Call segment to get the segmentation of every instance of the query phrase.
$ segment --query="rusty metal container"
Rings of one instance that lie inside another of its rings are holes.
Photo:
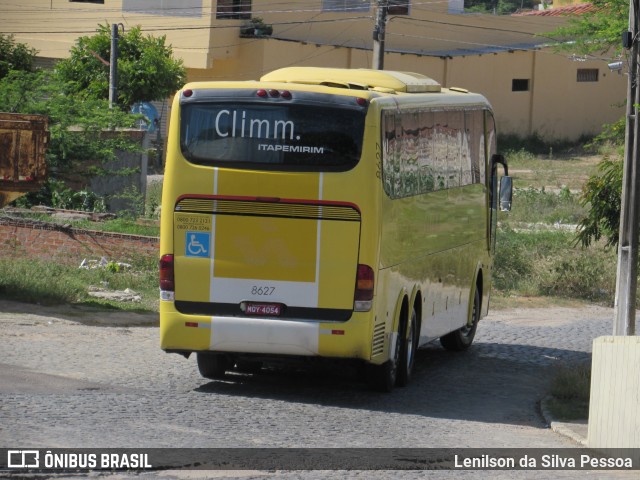
[[[39,190],[46,178],[47,171],[45,158],[45,154],[49,139],[48,117],[39,115],[0,113],[0,208],[27,193]]]

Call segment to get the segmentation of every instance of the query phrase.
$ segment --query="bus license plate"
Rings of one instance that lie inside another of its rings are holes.
[[[244,313],[248,315],[274,316],[280,316],[281,312],[281,304],[252,303],[247,303]]]

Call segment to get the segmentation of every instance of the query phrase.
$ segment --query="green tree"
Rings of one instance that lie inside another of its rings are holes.
[[[0,79],[4,78],[12,71],[31,71],[33,68],[33,64],[37,51],[21,43],[16,43],[13,35],[4,35],[0,33]]]
[[[49,205],[54,205],[54,199],[63,184],[55,179],[69,172],[81,171],[77,166],[90,162],[99,173],[103,163],[116,159],[116,151],[137,151],[141,147],[118,129],[126,127],[133,127],[139,116],[129,114],[119,109],[109,109],[107,100],[93,97],[86,92],[68,93],[68,87],[54,71],[44,71],[26,72],[13,71],[0,81],[0,111],[8,112],[42,114],[49,117],[50,140],[47,150],[46,158],[49,169],[50,180],[41,193],[27,195],[27,201]]]
[[[595,54],[605,54],[615,56],[623,54],[622,33],[628,30],[628,22],[629,4],[628,0],[593,0],[594,10],[583,15],[570,18],[565,26],[549,34],[561,40],[558,44],[558,49],[584,55]],[[588,208],[588,212],[579,222],[578,242],[585,246],[602,238],[606,239],[607,247],[617,246],[620,217],[623,168],[623,161],[606,158],[599,166],[598,172],[589,178],[583,189],[581,203]],[[596,142],[608,142],[620,146],[624,144],[625,124],[625,117],[617,122],[603,127],[603,132],[596,138]]]
[[[572,40],[568,42],[561,42],[557,44],[558,49],[582,54],[605,53],[613,50],[614,54],[620,54],[622,49],[622,33],[628,29],[629,0],[592,0],[594,8],[591,12],[581,15],[569,17],[566,26],[560,28],[549,34],[562,40]]]
[[[601,55],[618,56],[623,54],[622,33],[628,30],[628,24],[629,4],[628,0],[593,0],[594,9],[582,15],[570,17],[566,26],[557,29],[548,35],[560,39],[556,46],[559,51],[568,51],[582,55],[597,54]],[[625,127],[625,119],[623,118],[612,124],[603,126],[603,132],[596,138],[596,142],[611,142],[620,144],[624,141]]]
[[[166,36],[156,37],[143,35],[140,27],[134,27],[118,37],[118,80],[116,85],[118,94],[117,103],[125,109],[138,102],[164,99],[180,88],[185,82],[186,72],[182,62],[173,58],[171,47],[165,45]],[[109,60],[111,48],[111,31],[109,25],[99,25],[96,35],[80,37],[71,51],[70,57],[58,63],[56,68],[62,80],[68,83],[73,93],[85,92],[98,98],[109,98],[109,67],[102,62],[100,58]]]
[[[579,221],[578,240],[585,248],[593,242],[605,237],[607,247],[618,245],[621,207],[622,181],[623,171],[623,161],[606,159],[600,163],[598,174],[591,176],[585,184],[581,198],[582,205],[588,208],[588,213]]]

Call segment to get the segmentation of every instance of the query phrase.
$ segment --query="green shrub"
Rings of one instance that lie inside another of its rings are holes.
[[[148,185],[146,193],[145,212],[145,217],[150,218],[158,218],[157,211],[161,204],[163,182],[153,182]]]
[[[508,165],[512,165],[514,163],[526,162],[534,159],[537,157],[533,153],[523,148],[519,148],[521,149],[513,150],[511,149],[505,150],[505,155]]]
[[[542,294],[562,297],[577,298],[612,305],[615,296],[616,276],[616,260],[614,252],[593,248],[586,251],[574,251],[557,259],[549,276],[545,278],[540,287]]]
[[[498,233],[496,253],[494,262],[493,285],[497,292],[534,296],[543,295],[582,299],[609,305],[613,302],[615,291],[616,263],[615,252],[605,249],[600,245],[594,245],[586,249],[576,245],[575,234],[556,230],[529,230],[519,231],[503,226]]]
[[[529,255],[526,254],[525,248],[519,236],[514,231],[502,229],[498,234],[498,243],[494,262],[493,285],[496,290],[506,292],[521,290],[526,279],[528,279],[533,272],[534,267]]]
[[[565,249],[571,238],[571,234],[560,231],[516,231],[504,226],[499,230],[494,265],[494,286],[498,291],[509,292],[517,292],[529,295],[535,295],[539,294],[541,279],[546,273],[553,258],[561,251]]]

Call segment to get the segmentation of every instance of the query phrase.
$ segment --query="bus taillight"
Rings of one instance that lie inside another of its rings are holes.
[[[174,273],[174,256],[170,254],[166,255],[163,255],[160,260],[159,265],[160,291],[169,291],[173,292],[175,290]]]
[[[374,271],[369,265],[359,264],[357,270],[356,287],[354,297],[354,311],[360,311],[364,312],[371,310],[374,291]]]

